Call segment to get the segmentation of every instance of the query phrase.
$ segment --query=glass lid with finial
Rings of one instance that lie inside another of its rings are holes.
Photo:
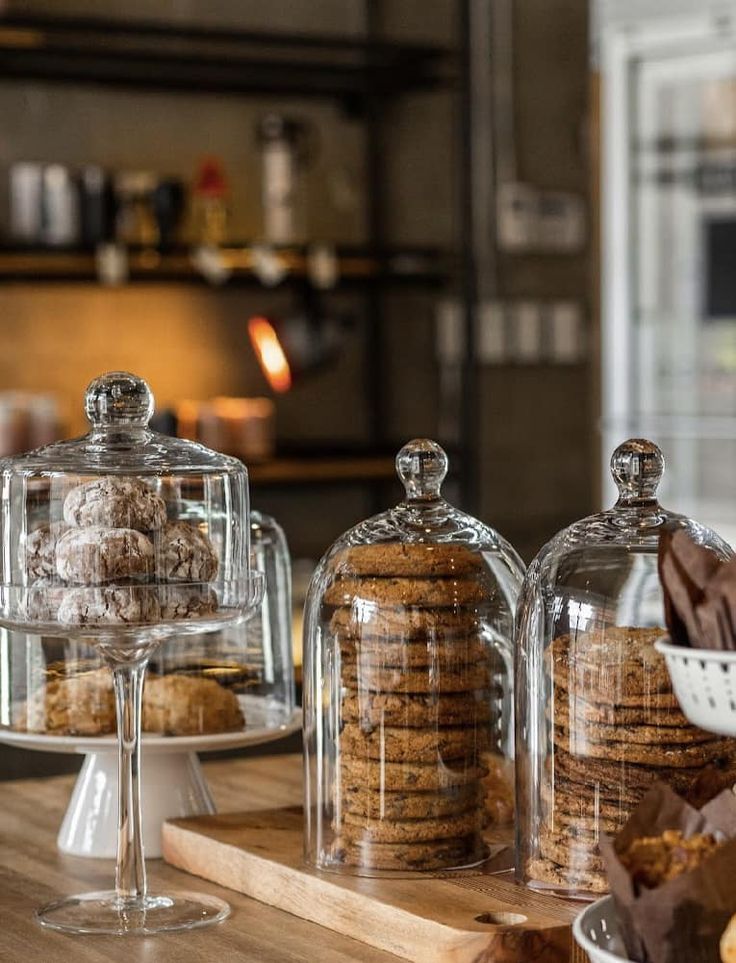
[[[97,377],[88,387],[84,403],[91,426],[88,435],[0,461],[2,492],[0,496],[0,626],[59,645],[85,647],[112,669],[120,760],[118,858],[115,890],[71,897],[46,906],[37,913],[41,924],[67,932],[150,933],[202,926],[222,919],[228,910],[222,901],[194,894],[148,894],[140,834],[139,761],[143,679],[148,662],[162,641],[175,639],[181,651],[192,637],[237,624],[258,607],[263,594],[263,576],[251,569],[248,476],[243,463],[193,443],[156,434],[147,426],[153,411],[153,395],[144,380],[122,371]],[[78,723],[84,728],[96,725],[106,680],[99,671],[79,681]],[[15,663],[0,661],[0,690],[11,691],[17,680],[6,678]],[[50,693],[45,690],[28,694],[28,706],[39,694],[43,703]]]
[[[440,492],[449,465],[444,450],[431,440],[414,440],[401,449],[395,463],[407,495],[400,504],[356,526],[338,539],[323,557],[312,579],[305,610],[304,695],[306,786],[306,855],[309,862],[324,869],[360,875],[406,874],[456,869],[481,862],[489,854],[484,832],[490,823],[502,837],[511,825],[513,809],[512,637],[516,603],[524,568],[514,549],[493,529],[450,505]]]
[[[528,568],[517,614],[515,693],[516,740],[517,878],[533,887],[568,896],[587,897],[608,890],[597,842],[601,833],[616,833],[654,780],[663,779],[698,805],[736,779],[736,755],[733,744],[692,728],[679,710],[664,662],[653,642],[666,631],[657,564],[658,537],[664,526],[684,527],[696,541],[724,558],[732,552],[718,535],[696,522],[661,507],[656,494],[665,467],[661,449],[646,439],[630,439],[614,450],[610,468],[619,493],[612,508],[571,524],[546,544]]]

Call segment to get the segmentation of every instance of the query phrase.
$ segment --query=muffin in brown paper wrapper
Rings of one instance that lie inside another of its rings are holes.
[[[638,963],[718,963],[720,938],[736,908],[736,796],[732,789],[726,789],[699,810],[695,809],[663,783],[656,783],[645,796],[624,827],[615,838],[601,837],[600,848],[619,918],[622,935],[630,958]],[[697,867],[652,889],[636,885],[619,857],[634,840],[660,835],[667,830],[680,830],[686,839],[697,833],[710,833],[723,844]]]

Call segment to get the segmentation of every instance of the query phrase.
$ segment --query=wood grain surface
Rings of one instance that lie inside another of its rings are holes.
[[[147,938],[73,937],[42,930],[32,917],[36,906],[60,895],[110,887],[115,869],[110,861],[81,859],[61,854],[56,847],[56,835],[73,786],[73,776],[51,778],[13,781],[0,784],[0,962],[7,963],[226,963],[397,963],[397,957],[270,906],[183,873],[157,860],[148,861],[149,879],[153,888],[192,889],[225,897],[232,907],[232,917],[212,929]],[[220,812],[270,809],[301,804],[301,758],[297,755],[206,762],[204,768]],[[585,963],[585,956],[573,956],[573,963]],[[471,878],[463,886],[477,885]],[[534,956],[524,963],[537,963]]]
[[[0,962],[7,963],[212,963],[396,963],[396,957],[220,887],[188,876],[156,860],[149,861],[149,878],[152,888],[192,889],[225,897],[232,907],[232,917],[214,928],[147,938],[73,937],[44,930],[33,921],[35,907],[62,894],[110,888],[115,870],[111,861],[82,859],[61,854],[56,847],[56,835],[73,786],[73,777],[44,778],[0,783]],[[206,763],[204,768],[219,809],[261,809],[301,802],[301,759],[297,756],[279,756]]]
[[[517,887],[508,873],[500,876],[481,872],[440,878],[372,879],[314,871],[303,864],[302,809],[295,807],[252,813],[234,813],[173,821],[164,828],[164,856],[174,865],[289,912],[418,963],[568,963],[573,952],[570,925],[580,906]]]

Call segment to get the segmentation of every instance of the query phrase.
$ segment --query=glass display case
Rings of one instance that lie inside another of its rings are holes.
[[[153,410],[153,395],[143,380],[119,371],[98,377],[87,389],[84,406],[92,428],[87,435],[1,461],[0,519],[1,533],[0,623],[7,630],[42,638],[0,666],[3,694],[27,686],[24,706],[10,723],[100,732],[116,720],[119,749],[118,859],[115,890],[69,897],[43,907],[37,916],[44,925],[71,932],[146,933],[200,926],[221,920],[229,910],[223,901],[195,894],[151,895],[147,891],[141,839],[140,778],[140,738],[143,682],[147,665],[162,642],[175,640],[183,657],[191,637],[236,626],[259,607],[263,592],[263,576],[251,570],[248,477],[243,463],[192,443],[159,435],[147,426]],[[151,676],[146,713],[154,731],[243,727],[242,708],[233,692],[205,676],[170,673]],[[93,663],[95,652],[112,671],[112,680]],[[64,645],[75,671],[47,670],[67,661]],[[198,712],[188,704],[198,698]]]
[[[610,466],[620,497],[611,509],[572,524],[549,541],[528,568],[518,610],[516,656],[516,784],[517,878],[529,885],[568,896],[587,896],[607,890],[598,844],[600,834],[617,832],[653,781],[660,778],[698,803],[736,779],[736,751],[733,743],[691,727],[679,709],[664,661],[654,648],[655,639],[666,633],[657,559],[659,536],[664,525],[680,526],[722,558],[731,554],[727,545],[711,530],[661,507],[655,494],[664,470],[664,459],[656,444],[635,438],[616,448]]]
[[[401,504],[358,525],[335,542],[320,562],[310,585],[305,612],[304,713],[306,785],[306,858],[320,868],[362,875],[402,874],[460,868],[480,862],[487,854],[483,831],[490,820],[510,823],[512,812],[512,636],[516,603],[524,568],[512,547],[494,530],[447,504],[439,490],[448,468],[446,455],[436,443],[420,439],[404,446],[395,462],[407,495]]]

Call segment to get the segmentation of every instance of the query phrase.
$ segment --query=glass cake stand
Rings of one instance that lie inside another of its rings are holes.
[[[248,480],[243,463],[192,443],[159,435],[147,428],[153,409],[153,395],[144,380],[123,372],[112,372],[90,383],[84,403],[92,427],[88,435],[1,461],[0,530],[1,539],[0,624],[11,630],[81,641],[95,648],[113,673],[118,743],[118,823],[115,889],[65,897],[41,907],[35,915],[42,925],[68,933],[149,934],[206,926],[223,920],[230,912],[227,903],[214,897],[188,892],[150,893],[147,887],[141,828],[141,701],[144,676],[151,655],[163,641],[219,630],[242,621],[262,602],[264,577],[251,569]]]

